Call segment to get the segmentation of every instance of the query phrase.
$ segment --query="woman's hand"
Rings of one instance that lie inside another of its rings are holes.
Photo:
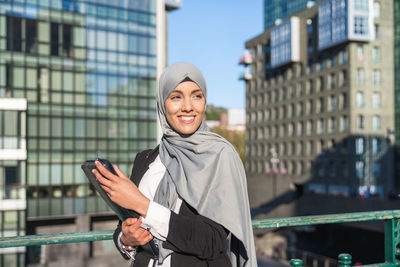
[[[113,174],[109,171],[99,162],[95,161],[97,169],[92,170],[97,179],[101,183],[101,187],[105,190],[112,201],[121,206],[125,208],[133,210],[140,214],[141,216],[146,217],[149,204],[150,200],[143,195],[136,186],[118,167],[114,165],[114,169],[118,175]]]
[[[122,224],[122,230],[121,241],[124,245],[131,246],[139,246],[147,244],[147,243],[153,239],[152,235],[149,231],[145,229],[140,226],[142,221],[140,217],[140,219],[132,218],[127,218]]]

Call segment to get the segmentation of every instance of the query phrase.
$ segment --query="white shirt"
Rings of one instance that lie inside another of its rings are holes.
[[[171,210],[153,201],[157,188],[165,173],[166,168],[161,161],[159,156],[150,164],[148,169],[140,181],[138,188],[150,201],[146,217],[142,219],[142,227],[149,230],[154,237],[160,240],[165,241],[168,235]],[[169,255],[163,262],[162,264],[156,264],[156,266],[163,267],[170,267],[171,255]],[[118,239],[118,246],[125,254],[132,258],[135,258],[123,248],[120,239],[123,233],[121,232]],[[182,199],[179,198],[176,203],[173,209],[174,213],[178,213],[182,203]],[[153,267],[153,259],[151,259],[148,266]]]

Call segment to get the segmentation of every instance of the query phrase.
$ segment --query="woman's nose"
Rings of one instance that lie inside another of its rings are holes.
[[[193,108],[191,99],[189,98],[185,98],[183,102],[182,108],[182,112],[183,111],[189,112],[192,111]]]

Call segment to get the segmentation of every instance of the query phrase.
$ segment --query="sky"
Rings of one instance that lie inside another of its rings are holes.
[[[238,64],[238,59],[244,54],[245,42],[263,32],[262,11],[262,0],[182,0],[182,8],[168,13],[168,65],[181,61],[186,61],[194,64],[201,70],[207,82],[208,98],[208,104],[226,108],[245,108],[245,82],[238,80],[239,75],[245,68]]]

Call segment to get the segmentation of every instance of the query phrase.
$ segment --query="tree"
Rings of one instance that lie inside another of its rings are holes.
[[[218,127],[214,127],[210,129],[212,130],[211,131],[216,133],[220,135],[229,141],[236,149],[244,165],[245,163],[245,134],[243,131],[231,130],[224,128]]]

